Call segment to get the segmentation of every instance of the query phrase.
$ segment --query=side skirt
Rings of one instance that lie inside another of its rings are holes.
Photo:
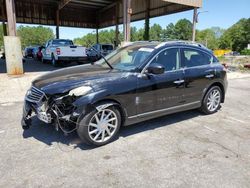
[[[127,117],[127,118],[124,125],[126,126],[129,125],[137,123],[151,119],[159,117],[166,115],[183,111],[199,108],[201,106],[201,102],[199,101],[195,101],[197,102],[194,102],[177,106],[172,107],[164,109],[157,110],[153,111],[147,112],[133,116],[131,116]]]

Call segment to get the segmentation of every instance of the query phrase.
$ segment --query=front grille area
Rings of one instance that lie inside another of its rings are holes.
[[[30,90],[27,92],[26,99],[27,100],[31,102],[37,103],[41,102],[44,97],[45,97],[45,93],[42,91],[32,86]]]

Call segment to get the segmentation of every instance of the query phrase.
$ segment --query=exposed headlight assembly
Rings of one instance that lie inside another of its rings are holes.
[[[82,86],[71,90],[69,93],[70,96],[81,96],[86,95],[91,89],[92,91],[92,88],[88,86]]]

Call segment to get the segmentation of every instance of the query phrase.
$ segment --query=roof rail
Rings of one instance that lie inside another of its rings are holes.
[[[187,44],[196,46],[207,49],[208,48],[204,45],[200,43],[192,41],[184,40],[168,40],[170,41],[166,41],[165,44],[177,43],[182,44]]]

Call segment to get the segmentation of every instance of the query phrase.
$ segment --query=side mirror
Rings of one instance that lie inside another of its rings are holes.
[[[146,72],[146,73],[157,74],[163,74],[165,70],[165,66],[164,68],[161,64],[153,63],[155,64],[151,64],[147,67]]]

